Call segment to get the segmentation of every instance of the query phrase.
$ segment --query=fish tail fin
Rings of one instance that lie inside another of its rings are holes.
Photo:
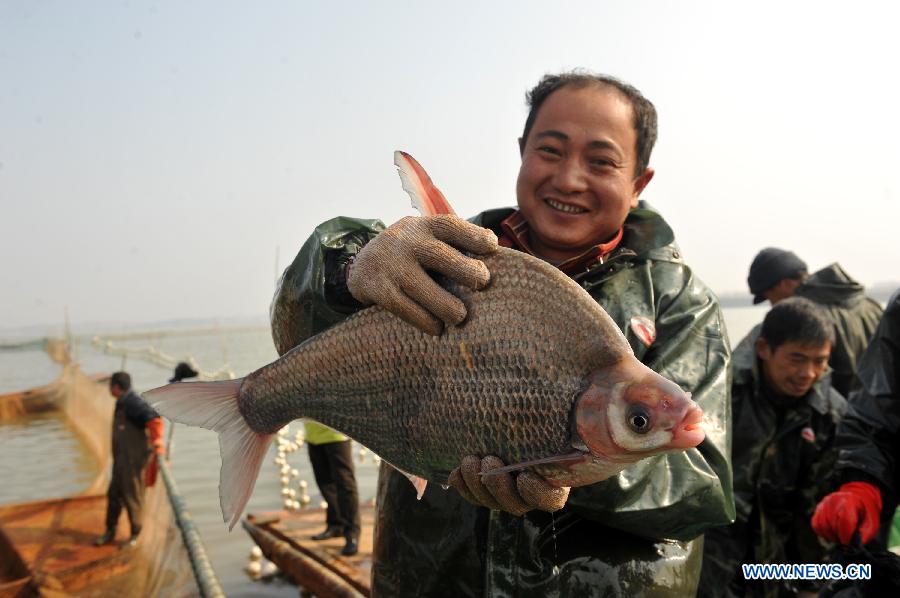
[[[408,193],[412,201],[412,206],[418,210],[424,216],[443,214],[455,215],[455,212],[439,189],[435,187],[426,171],[412,156],[405,152],[395,150],[394,157],[394,163],[398,169],[404,191]]]
[[[219,493],[223,517],[230,531],[239,519],[251,495],[266,452],[276,434],[261,434],[251,429],[238,409],[238,400],[243,378],[234,380],[211,382],[179,382],[149,391],[144,395],[150,404],[169,420],[192,426],[198,426],[218,432],[221,458]]]

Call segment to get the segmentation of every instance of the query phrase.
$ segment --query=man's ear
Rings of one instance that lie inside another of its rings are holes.
[[[633,194],[630,206],[631,208],[635,208],[637,206],[640,195],[655,175],[655,171],[651,168],[647,167],[643,173],[634,179],[633,184]]]
[[[768,343],[764,338],[760,337],[756,341],[755,346],[756,352],[758,357],[764,361],[768,361],[772,357],[772,352],[771,348]]]

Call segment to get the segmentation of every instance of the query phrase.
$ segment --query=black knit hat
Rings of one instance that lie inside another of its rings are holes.
[[[787,278],[795,279],[807,271],[807,265],[796,255],[790,251],[770,247],[762,250],[755,257],[750,267],[747,280],[750,291],[754,296],[753,303],[757,304],[767,300],[761,295],[783,280]]]
[[[187,362],[181,362],[176,365],[173,377],[168,381],[171,383],[179,382],[184,379],[196,377],[198,374]]]

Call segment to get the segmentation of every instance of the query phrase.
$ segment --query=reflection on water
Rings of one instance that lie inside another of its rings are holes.
[[[216,433],[178,425],[174,431],[173,468],[179,487],[200,530],[214,567],[228,596],[296,596],[296,588],[284,582],[264,583],[250,581],[242,571],[253,543],[239,525],[230,533],[223,523],[218,499],[219,451]],[[54,415],[27,419],[27,425],[0,426],[0,503],[64,496],[82,490],[93,478],[94,463],[62,420]],[[191,355],[204,370],[215,370],[228,364],[240,377],[277,358],[268,329],[260,328],[255,330],[217,331],[157,338],[127,340],[120,343],[137,347],[153,346],[181,360]],[[147,362],[106,355],[94,349],[86,339],[76,347],[76,354],[84,372],[95,373],[124,369],[130,372],[137,390],[143,391],[165,384],[172,372]],[[60,371],[42,352],[0,353],[0,393],[46,384]],[[282,509],[280,473],[274,462],[274,445],[266,458],[248,508],[249,513]],[[765,308],[759,306],[725,310],[729,335],[734,345],[764,316]],[[321,502],[304,447],[288,457],[291,467],[300,470],[300,480],[307,481],[312,507]],[[361,501],[374,498],[377,469],[369,452],[363,465],[356,462]],[[294,422],[291,429],[298,430],[301,422]]]
[[[50,360],[44,351],[37,348],[24,351],[0,350],[0,393],[7,393],[27,389],[46,384],[55,379],[61,371],[61,367]]]
[[[47,413],[22,418],[9,422],[0,422],[0,504],[55,498],[80,493],[88,487],[97,474],[97,463],[60,413]]]

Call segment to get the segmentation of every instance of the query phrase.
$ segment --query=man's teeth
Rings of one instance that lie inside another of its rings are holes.
[[[570,205],[562,203],[556,201],[551,199],[547,199],[546,201],[548,205],[557,210],[569,213],[581,213],[587,211],[580,207]]]

